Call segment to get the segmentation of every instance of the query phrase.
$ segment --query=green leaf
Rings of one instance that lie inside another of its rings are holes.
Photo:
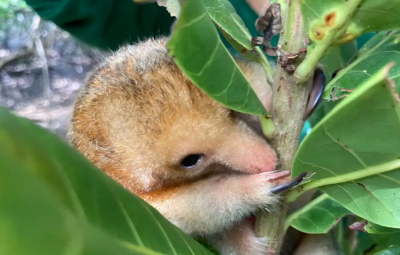
[[[341,91],[341,89],[349,90],[350,89],[354,89],[359,85],[366,81],[373,74],[379,70],[389,62],[394,61],[400,64],[400,43],[396,41],[400,35],[400,30],[397,31],[393,32],[387,36],[387,32],[382,32],[376,35],[372,38],[360,49],[358,58],[350,65],[344,69],[341,70],[337,75],[326,87],[324,95],[324,99],[329,99],[332,95],[332,90],[335,88],[336,93],[332,96],[338,98],[349,93],[345,91]],[[400,84],[400,65],[397,65],[391,69],[389,73],[389,77],[394,80],[396,84]]]
[[[400,243],[399,245],[395,245],[391,246],[387,249],[380,251],[374,254],[375,255],[400,255]]]
[[[253,48],[251,45],[251,36],[243,21],[238,14],[230,2],[226,0],[202,0],[204,5],[205,9],[212,20],[216,23],[218,27],[222,30],[238,43],[248,50],[252,50]]]
[[[323,56],[318,62],[324,66],[325,75],[327,78],[327,82],[329,82],[334,72],[339,69],[346,67],[357,54],[357,45],[355,40],[346,44],[336,47],[328,48],[327,52]]]
[[[180,16],[170,40],[167,46],[176,63],[189,79],[212,98],[230,108],[241,112],[259,115],[266,115],[268,114],[257,96],[234,60],[222,43],[214,26],[212,21],[207,14],[201,0],[191,0],[184,2]]]
[[[324,100],[322,101],[321,101],[317,108],[313,113],[308,120],[311,124],[313,126],[314,126],[330,112],[340,101],[336,100],[337,101],[330,101]]]
[[[355,242],[351,240],[348,241],[352,242],[350,249],[347,250],[350,251],[346,254],[351,255],[370,255],[378,251],[380,251],[375,249],[377,246],[377,242],[374,238],[373,239],[374,235],[359,231],[358,232],[352,231],[354,235],[355,234],[357,234],[356,237],[352,236],[354,238],[356,238]],[[355,247],[354,243],[358,244]],[[387,246],[383,247],[386,248]]]
[[[267,58],[262,50],[258,47],[253,48],[251,44],[251,40],[252,36],[245,24],[232,5],[228,0],[202,0],[204,4],[205,8],[207,12],[210,17],[218,27],[220,29],[221,33],[234,48],[249,60],[261,63],[263,65],[269,80],[272,82],[273,70]],[[258,54],[258,55],[253,52],[254,49]]]
[[[324,68],[324,73],[326,77],[326,81],[329,82],[334,72],[339,69],[345,67],[346,63],[341,51],[341,47],[335,47],[328,49],[328,50],[324,56],[319,60],[319,62]]]
[[[391,33],[387,31],[381,31],[377,33],[361,47],[357,54],[358,59],[360,57],[366,53],[367,53],[373,48],[377,45]],[[393,32],[396,33],[398,32]]]
[[[94,166],[75,150],[60,140],[57,136],[25,119],[16,117],[3,108],[0,108],[0,245],[0,254],[41,254],[170,254],[212,254],[203,247],[161,216],[156,210],[138,197],[126,190]]]
[[[386,78],[392,65],[388,65],[370,78],[365,83],[343,100],[323,119],[314,128],[301,144],[294,160],[292,171],[294,177],[302,172],[311,171],[315,173],[311,176],[311,181],[289,192],[288,196],[289,202],[296,196],[296,192],[309,190],[318,187],[336,201],[353,213],[367,220],[386,227],[400,228],[400,202],[398,198],[400,194],[400,154],[400,111],[398,95],[394,94],[391,81]]]
[[[400,229],[395,228],[391,228],[385,227],[375,224],[371,222],[368,222],[368,224],[364,226],[364,230],[368,233],[373,234],[389,234],[400,233]]]
[[[320,0],[304,0],[301,5],[301,9],[310,38],[313,42],[318,43],[331,29],[335,28],[340,20],[347,20],[343,23],[343,27],[338,27],[341,33],[340,37],[336,38],[336,43],[344,43],[353,40],[363,34],[383,30],[390,30],[400,28],[400,2],[391,0],[362,0],[353,13],[349,16],[343,16],[350,6],[352,1],[334,0],[318,1]]]
[[[321,234],[326,233],[333,228],[337,224],[340,219],[350,212],[338,203],[329,198],[329,195],[323,194],[316,198],[306,205],[297,211],[289,215],[285,223],[286,227],[291,226],[296,229],[302,232],[310,234]]]
[[[380,251],[384,250],[391,246],[400,244],[399,243],[400,238],[400,234],[398,233],[394,234],[378,235],[373,235],[369,234],[367,235],[371,236],[375,243],[376,244],[374,248],[369,252],[366,254],[373,254]],[[363,233],[361,234],[366,234],[364,233]]]

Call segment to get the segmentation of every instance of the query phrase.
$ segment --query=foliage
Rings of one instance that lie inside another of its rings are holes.
[[[315,172],[308,182],[292,191],[288,196],[293,198],[310,188],[320,187],[324,194],[299,211],[294,213],[288,217],[287,224],[307,233],[326,233],[338,223],[343,216],[355,214],[370,221],[369,226],[400,228],[399,219],[400,206],[397,200],[400,178],[398,169],[398,143],[400,132],[398,117],[399,104],[392,86],[397,83],[398,65],[384,67],[392,61],[397,62],[400,58],[397,53],[400,49],[398,31],[394,31],[388,35],[387,31],[380,32],[371,39],[358,51],[357,44],[353,40],[365,33],[377,30],[393,29],[398,27],[396,2],[388,2],[364,1],[359,5],[352,2],[344,3],[338,0],[322,1],[310,0],[302,3],[302,12],[311,40],[307,54],[308,60],[299,65],[300,71],[312,68],[317,62],[321,63],[326,74],[330,77],[338,68],[345,68],[326,86],[323,103],[313,117],[315,123],[319,123],[301,145],[293,165],[293,176],[305,171]],[[221,14],[217,20],[212,7],[204,10],[236,47],[249,50],[248,45],[242,38],[247,35],[247,30],[243,30],[236,20],[236,16]],[[384,20],[370,14],[375,11],[383,11],[389,14]],[[347,98],[339,101],[330,101],[337,100],[354,88],[359,88]],[[200,42],[196,47],[198,52],[202,52],[209,46]],[[202,88],[210,84],[198,78],[196,84]],[[337,15],[327,26],[325,22],[330,13]],[[189,61],[180,60],[178,56],[176,62],[182,61],[181,69],[185,72],[184,64],[189,65]],[[326,38],[316,38],[316,30],[322,31]],[[218,8],[227,5],[226,1],[219,1]],[[371,227],[369,233],[377,233],[376,228]],[[180,47],[181,54],[185,55],[186,48]],[[231,7],[226,7],[224,12],[231,13]],[[195,33],[196,28],[192,26],[192,30],[185,33]],[[184,3],[181,15],[186,13]],[[209,65],[217,62],[210,59]],[[177,27],[175,36],[181,31]],[[310,63],[309,58],[317,61]],[[206,7],[209,1],[203,1]],[[222,26],[229,27],[229,32]],[[231,108],[238,109],[228,103]],[[356,231],[347,229],[343,231]],[[336,29],[331,29],[330,24]]]
[[[9,18],[14,17],[16,11],[24,10],[27,9],[27,5],[26,5],[25,1],[19,0],[0,0],[0,20],[3,20]]]
[[[37,126],[30,121],[15,116],[0,108],[0,188],[0,233],[1,239],[0,254],[62,254],[66,253],[79,254],[212,254],[164,218],[153,208],[138,197],[126,190],[95,167],[79,153],[63,142],[55,135]]]
[[[15,30],[17,28],[24,28],[28,26],[25,24],[24,20],[26,17],[20,12],[29,12],[29,8],[24,1],[20,0],[0,0],[0,45],[6,37],[10,32],[11,30]]]
[[[264,108],[241,71],[221,41],[211,19],[207,14],[204,6],[201,1],[186,1],[183,5],[179,19],[175,26],[175,30],[168,44],[168,48],[176,63],[195,84],[202,84],[201,89],[216,100],[235,110],[255,114],[268,114]],[[243,25],[234,23],[237,26],[226,28],[226,23],[221,22],[221,27],[225,27],[225,32],[233,34],[233,31],[243,33],[240,29]],[[236,42],[244,41],[248,35],[244,34],[241,38],[237,37]],[[248,44],[244,47],[250,47]]]
[[[312,118],[317,125],[301,144],[293,163],[293,176],[305,171],[313,173],[306,182],[293,189],[287,196],[290,202],[308,190],[317,188],[324,193],[298,211],[288,216],[286,224],[306,233],[325,233],[333,229],[345,254],[398,254],[400,242],[400,159],[400,99],[396,92],[400,87],[400,41],[399,2],[390,0],[356,0],[352,1],[332,0],[306,0],[301,2],[301,11],[310,40],[304,60],[299,64],[294,75],[300,84],[309,78],[317,63],[321,64],[326,74],[331,76],[336,69],[344,68],[326,87],[322,103]],[[0,150],[0,198],[0,235],[12,241],[0,245],[0,251],[6,254],[26,254],[18,244],[28,240],[29,254],[55,254],[62,251],[105,254],[112,249],[114,254],[210,254],[205,248],[189,238],[136,196],[130,194],[87,162],[80,155],[48,133],[25,120],[18,119],[0,110],[0,147],[8,149]],[[178,11],[174,10],[179,17],[168,45],[169,50],[178,66],[195,84],[213,98],[235,110],[258,115],[268,114],[248,82],[218,36],[217,27],[230,43],[248,59],[262,64],[269,82],[273,80],[273,69],[259,48],[256,55],[250,43],[251,35],[228,1],[191,0],[182,1]],[[367,32],[380,31],[359,49],[354,40]],[[282,12],[291,8],[281,0]],[[35,229],[43,230],[38,234]]]
[[[340,103],[317,124],[310,134],[300,146],[293,165],[293,176],[305,171],[315,172],[309,182],[302,187],[303,192],[311,187],[319,187],[332,198],[354,213],[370,221],[389,227],[395,227],[400,228],[400,213],[397,209],[396,198],[400,191],[399,178],[400,180],[400,171],[395,170],[400,167],[399,155],[400,149],[400,144],[391,142],[400,138],[400,106],[390,80],[386,76],[392,66],[390,64],[371,77],[358,89]]]

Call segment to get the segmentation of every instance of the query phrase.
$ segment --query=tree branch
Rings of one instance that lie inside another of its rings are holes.
[[[352,1],[345,1],[337,12],[342,14],[337,16],[336,22],[332,28],[327,27],[325,36],[319,42],[315,43],[315,46],[309,48],[310,51],[308,52],[307,57],[300,65],[297,69],[295,75],[298,81],[302,82],[308,79],[311,75],[317,63],[322,56],[331,45],[339,36],[345,32],[346,25],[351,21],[351,17],[363,0],[356,0]]]
[[[273,83],[272,88],[273,92],[271,112],[272,119],[275,125],[275,133],[271,145],[275,150],[279,158],[279,169],[284,170],[290,170],[292,166],[292,162],[298,147],[300,136],[304,123],[304,116],[309,92],[311,88],[309,81],[302,83],[297,83],[293,74],[287,66],[286,57],[290,55],[297,55],[305,46],[305,29],[300,9],[300,0],[288,0],[282,1],[281,8],[282,12],[283,32],[280,39],[278,47],[278,61]],[[265,237],[270,241],[268,253],[272,255],[279,254],[284,234],[284,225],[287,209],[286,205],[282,203],[273,212],[258,214],[256,228],[259,235]],[[294,61],[292,65],[296,66],[299,61]]]

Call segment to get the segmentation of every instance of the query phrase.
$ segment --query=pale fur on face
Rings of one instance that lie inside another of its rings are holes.
[[[277,157],[264,138],[258,135],[252,127],[235,113],[210,98],[188,80],[176,66],[165,48],[166,38],[146,41],[134,46],[126,46],[112,56],[91,75],[76,102],[70,128],[69,136],[73,145],[98,167],[126,188],[143,198],[168,219],[188,234],[195,236],[219,236],[225,238],[224,231],[243,225],[245,218],[259,210],[269,210],[279,201],[277,196],[271,194],[269,190],[276,184],[269,181],[269,174],[275,169]],[[181,165],[182,159],[191,154],[200,154],[205,155],[197,165],[189,169]],[[259,65],[240,63],[244,74],[259,75],[262,69]],[[263,103],[267,106],[270,96],[259,89]],[[254,82],[260,80],[250,77]],[[245,233],[241,227],[240,233]]]

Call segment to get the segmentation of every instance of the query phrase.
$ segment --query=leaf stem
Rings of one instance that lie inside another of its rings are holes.
[[[308,47],[307,55],[304,61],[300,64],[296,70],[295,75],[297,82],[303,82],[309,79],[315,67],[319,60],[331,44],[344,32],[347,25],[351,19],[352,15],[363,0],[354,0],[352,1],[347,1],[340,5],[340,9],[335,11],[336,15],[336,23],[330,29],[326,26],[326,31],[325,35],[321,41],[317,42],[313,42],[314,45],[312,47]]]
[[[300,185],[293,189],[288,192],[287,197],[287,202],[292,202],[296,200],[300,195],[312,189],[317,188],[323,186],[341,183],[348,182],[367,177],[395,170],[400,168],[400,158],[395,160],[382,164],[369,167],[365,169],[356,171],[346,174],[318,180],[308,182],[303,185]]]
[[[269,62],[263,51],[258,47],[256,47],[255,50],[260,54],[261,62],[262,65],[265,72],[267,81],[270,86],[273,82],[273,77],[274,71]]]
[[[266,116],[259,116],[259,117],[262,127],[263,132],[266,137],[270,140],[274,139],[273,138],[274,133],[275,129],[274,125],[271,118]]]

